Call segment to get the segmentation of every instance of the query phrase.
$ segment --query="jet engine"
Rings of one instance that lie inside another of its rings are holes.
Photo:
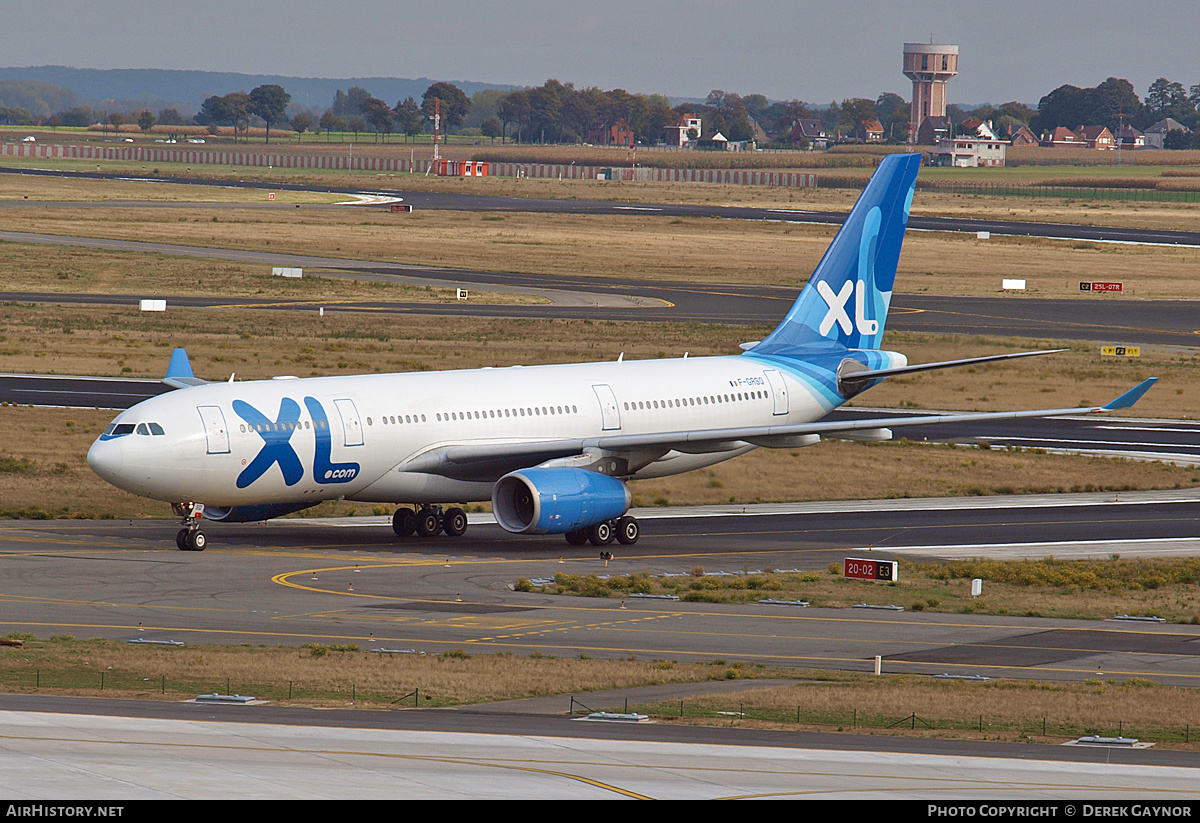
[[[509,532],[528,534],[562,534],[620,518],[629,508],[632,499],[628,487],[619,479],[588,470],[562,467],[520,469],[505,475],[495,485],[492,493],[493,511],[500,526]]]

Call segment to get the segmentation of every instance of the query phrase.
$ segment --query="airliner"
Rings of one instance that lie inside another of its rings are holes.
[[[171,503],[182,524],[175,541],[181,550],[202,551],[208,543],[200,521],[254,522],[292,513],[332,498],[397,505],[391,527],[398,536],[461,536],[467,529],[466,503],[490,501],[499,527],[516,534],[562,534],[571,545],[633,544],[640,536],[639,522],[629,515],[631,480],[667,476],[707,467],[761,447],[796,449],[831,435],[844,439],[885,440],[894,427],[1106,412],[1131,406],[1156,382],[1152,377],[1102,407],[821,421],[831,410],[890,376],[1048,353],[1036,351],[913,365],[902,354],[879,349],[920,164],[920,154],[896,154],[883,159],[791,309],[777,328],[736,355],[429,372],[216,382],[196,378],[183,349],[176,349],[163,382],[174,389],[120,413],[90,447],[87,462],[100,477],[127,492]]]

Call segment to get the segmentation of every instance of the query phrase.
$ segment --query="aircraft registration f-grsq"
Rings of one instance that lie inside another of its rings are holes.
[[[468,525],[463,503],[491,500],[498,525],[515,534],[563,534],[572,545],[636,542],[639,523],[627,514],[632,499],[626,481],[677,474],[728,460],[759,447],[792,449],[818,442],[822,435],[873,440],[887,439],[895,427],[1102,412],[1129,407],[1156,381],[1151,378],[1102,407],[821,422],[828,412],[889,376],[1046,353],[1038,351],[909,366],[903,354],[879,349],[920,163],[920,154],[885,157],[793,306],[778,327],[738,355],[449,371],[211,383],[195,378],[183,349],[176,350],[164,382],[178,389],[145,401],[119,414],[89,450],[88,463],[101,478],[131,493],[170,502],[184,522],[176,541],[182,550],[202,550],[207,542],[200,519],[239,521],[265,520],[331,499],[397,504],[392,529],[400,536],[462,535]]]

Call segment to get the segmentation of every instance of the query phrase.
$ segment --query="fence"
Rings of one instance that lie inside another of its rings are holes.
[[[731,722],[746,720],[799,726],[836,728],[840,730],[881,730],[972,731],[980,733],[1008,733],[1017,735],[1074,738],[1092,735],[1190,743],[1192,736],[1190,724],[1170,726],[1129,724],[1120,719],[1090,724],[1064,722],[1049,716],[1019,719],[1009,718],[988,718],[985,714],[956,718],[927,718],[912,712],[902,715],[890,715],[849,709],[841,712],[807,710],[798,705],[794,710],[777,708],[747,707],[743,703],[720,705],[710,702],[703,704],[688,704],[681,700],[676,703],[625,706],[624,711],[666,718],[718,719]]]
[[[169,147],[0,143],[0,155],[54,159],[71,159],[200,165],[351,170],[425,174],[430,171],[431,161],[367,156],[302,155],[298,154]],[[568,164],[491,162],[489,176],[522,177],[541,179],[603,179],[629,181],[679,182],[700,182],[742,185],[791,187],[813,187],[817,185],[817,175],[810,173],[717,169],[632,168]]]

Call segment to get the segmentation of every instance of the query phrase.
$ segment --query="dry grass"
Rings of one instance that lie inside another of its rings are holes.
[[[318,192],[277,191],[272,202],[267,191],[216,185],[191,185],[112,179],[99,180],[70,178],[35,177],[0,173],[0,201],[84,201],[89,202],[122,201],[189,202],[206,203],[273,203],[277,206],[292,206],[296,204],[328,204],[348,201],[352,199],[346,195]],[[130,172],[140,176],[156,174],[158,170],[139,166]]]
[[[248,297],[285,301],[311,301],[333,309],[340,301],[379,301],[425,303],[456,303],[456,290],[389,282],[384,279],[359,280],[325,275],[309,267],[299,279],[272,276],[270,265],[150,253],[113,251],[80,247],[0,242],[0,281],[5,291],[129,295],[131,307],[137,298],[152,296],[197,296]],[[471,300],[491,304],[545,304],[546,297],[471,289]]]
[[[1200,623],[1200,609],[1194,598],[1200,567],[1194,558],[1158,558],[1122,560],[1116,554],[1107,559],[993,561],[989,560],[909,562],[901,559],[898,581],[876,583],[844,578],[837,563],[822,571],[704,575],[698,567],[690,577],[637,575],[606,578],[558,573],[553,584],[536,590],[589,597],[626,597],[632,592],[674,596],[686,602],[727,603],[754,603],[764,599],[808,602],[812,607],[848,608],[861,603],[951,614],[983,614],[1101,621],[1119,615],[1155,616],[1174,623]],[[986,580],[982,598],[971,597],[971,580]],[[519,590],[535,590],[527,581],[518,581]],[[829,540],[838,540],[837,530],[826,533]],[[887,545],[874,547],[888,557]]]
[[[659,217],[429,211],[395,215],[377,210],[278,210],[224,209],[214,214],[201,207],[164,209],[114,208],[101,216],[93,209],[12,207],[4,212],[7,230],[72,235],[421,264],[476,270],[497,270],[546,276],[633,277],[650,281],[773,284],[799,288],[823,255],[837,227],[786,223]],[[1195,297],[1194,271],[1200,266],[1200,249],[996,236],[984,242],[963,234],[912,232],[907,238],[896,282],[900,292],[974,296],[1000,294],[1001,278],[1017,273],[1027,280],[1027,295],[1098,299],[1078,292],[1080,280],[1120,280],[1128,297],[1182,299]],[[31,269],[20,282],[36,282],[45,269]]]
[[[204,645],[179,647],[137,646],[106,640],[74,640],[66,636],[42,641],[27,635],[23,649],[0,647],[0,685],[6,692],[46,692],[179,700],[204,692],[248,694],[294,705],[347,706],[352,689],[361,704],[383,708],[419,689],[423,706],[456,705],[676,682],[697,682],[724,677],[724,667],[656,661],[596,660],[498,654],[475,655],[457,651],[437,655],[372,653],[370,648],[396,645],[383,637],[359,651],[356,644],[325,646],[312,644],[299,648]],[[99,692],[101,671],[105,673],[104,692]],[[41,689],[36,686],[40,669]]]
[[[1081,683],[1053,683],[1001,680],[989,682],[937,681],[918,677],[850,675],[820,675],[818,679],[790,685],[739,692],[736,697],[708,696],[685,701],[686,719],[678,719],[679,703],[637,707],[664,720],[679,722],[793,730],[851,731],[924,737],[942,737],[1054,743],[1088,734],[1149,738],[1171,748],[1196,748],[1196,731],[1188,728],[1200,707],[1200,692],[1194,689],[1164,686],[1139,678],[1122,682],[1101,678]],[[729,714],[745,711],[745,715],[731,722]],[[914,731],[905,720],[915,713]]]
[[[856,188],[805,189],[707,184],[497,178],[465,179],[395,173],[306,169],[269,169],[258,167],[196,166],[162,163],[156,167],[162,174],[186,173],[194,177],[227,178],[324,186],[357,186],[369,190],[380,188],[425,191],[466,192],[502,196],[765,207],[788,209],[847,210],[858,196]],[[1111,225],[1166,229],[1195,229],[1200,203],[1121,202],[1064,198],[998,196],[921,191],[914,201],[913,214]],[[1051,168],[965,169],[923,169],[922,174],[933,180],[1030,185],[1052,177],[1126,175],[1141,181],[1159,176],[1165,170],[1155,166],[1056,166]],[[96,161],[5,157],[2,165],[43,167],[79,171],[96,171]],[[104,182],[79,198],[105,197],[118,186],[136,198],[142,186],[156,198],[169,191],[166,185]],[[46,178],[20,178],[9,184],[15,198],[56,199],[53,187],[45,198],[39,194]],[[100,161],[101,170],[139,176],[156,171],[139,162]],[[305,144],[299,151],[308,154],[345,154],[346,147]],[[871,168],[832,171],[838,178],[859,176],[864,186]],[[178,200],[220,198],[207,190],[192,197],[179,191]],[[471,156],[471,147],[449,147],[446,156]],[[253,202],[265,193],[229,194]],[[416,157],[429,156],[429,147],[416,147]],[[304,197],[280,192],[279,198]],[[373,151],[356,145],[355,152]]]

